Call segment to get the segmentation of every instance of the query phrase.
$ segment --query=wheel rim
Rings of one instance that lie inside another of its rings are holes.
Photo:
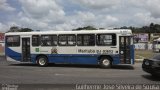
[[[39,64],[42,66],[46,64],[46,60],[44,58],[40,58],[39,60]]]
[[[103,65],[107,66],[110,65],[110,61],[108,59],[104,59],[103,61]]]

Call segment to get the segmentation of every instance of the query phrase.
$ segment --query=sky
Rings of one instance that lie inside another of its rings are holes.
[[[97,28],[112,28],[126,26],[132,26],[139,27],[143,26],[148,25],[151,23],[155,23],[160,24],[160,0],[0,0],[0,32],[4,32],[8,31],[11,26],[16,26],[26,28],[30,28],[34,30],[40,30],[44,31],[53,30],[57,31],[60,30],[71,30],[80,27],[89,26],[87,25],[93,26]]]

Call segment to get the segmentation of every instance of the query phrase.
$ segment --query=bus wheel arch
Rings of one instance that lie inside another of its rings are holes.
[[[104,56],[101,56],[98,58],[100,67],[103,68],[110,68],[112,65],[113,60],[111,56],[106,55],[102,55]]]
[[[42,54],[43,55],[38,55],[36,58],[36,62],[39,66],[43,67],[48,65],[48,57],[47,56]]]

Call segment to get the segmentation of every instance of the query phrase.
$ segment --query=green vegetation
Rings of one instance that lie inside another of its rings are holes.
[[[81,27],[74,29],[73,30],[73,31],[84,30],[97,30],[95,27],[91,26],[87,26],[85,27]]]
[[[129,27],[125,26],[118,28],[113,28],[116,29],[131,29],[133,33],[150,33],[148,34],[153,33],[160,33],[160,25],[158,24],[151,23],[149,26],[135,27],[131,26]]]
[[[0,51],[0,56],[4,56],[5,54],[1,52]]]
[[[28,28],[21,28],[17,26],[13,26],[9,28],[11,29],[7,32],[29,32],[34,31],[32,29]]]
[[[156,33],[160,33],[160,25],[158,24],[150,23],[150,25],[146,26],[138,27],[128,26],[130,27],[125,26],[118,28],[113,28],[116,29],[131,29],[133,33],[149,33],[147,34]],[[75,29],[73,29],[73,31],[80,30],[99,30],[93,26],[87,26],[85,27],[79,27]],[[103,28],[98,28],[101,29],[105,29]]]
[[[154,55],[154,52],[151,50],[135,50],[135,59],[139,59],[150,58]]]

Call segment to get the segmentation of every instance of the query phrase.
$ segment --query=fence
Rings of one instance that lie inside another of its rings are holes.
[[[152,50],[153,48],[153,44],[141,43],[136,43],[138,44],[133,44],[135,45],[135,49],[138,50]]]

